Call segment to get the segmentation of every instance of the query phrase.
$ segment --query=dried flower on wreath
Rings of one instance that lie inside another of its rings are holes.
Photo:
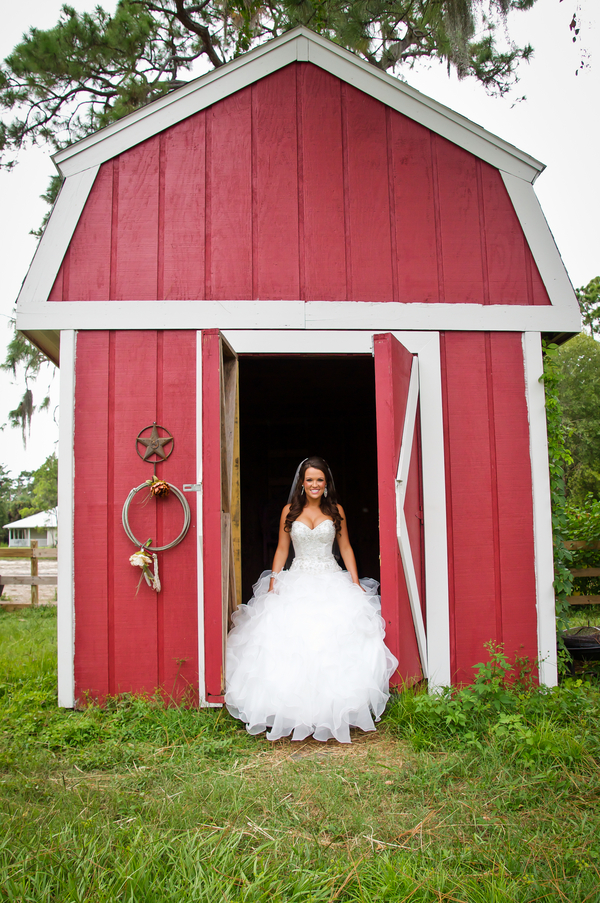
[[[160,592],[161,586],[158,574],[158,567],[157,556],[149,552],[144,545],[139,551],[131,555],[129,559],[132,566],[142,568],[142,573],[136,591],[136,596],[139,589],[142,579],[145,579],[147,584],[156,592]],[[148,540],[146,545],[150,545],[152,540]],[[154,566],[154,571],[151,570],[151,566]]]
[[[156,475],[154,475],[150,480],[146,481],[150,489],[150,496],[159,497],[167,497],[170,492],[169,484],[166,481],[158,479]]]
[[[136,566],[144,569],[152,565],[152,556],[143,546],[139,551],[131,555],[129,560],[132,566]]]

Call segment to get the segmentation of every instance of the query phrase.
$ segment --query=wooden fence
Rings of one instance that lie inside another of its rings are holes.
[[[48,575],[38,576],[38,559],[57,559],[57,549],[44,547],[39,549],[37,540],[32,540],[30,547],[0,549],[0,559],[31,559],[31,576],[7,575],[0,571],[0,597],[5,585],[31,585],[31,606],[37,606],[39,601],[38,586],[43,585],[57,585],[57,577]],[[589,542],[565,540],[564,545],[567,550],[584,550],[589,551],[600,550],[600,541]],[[569,605],[593,605],[600,604],[600,595],[583,595],[569,597]],[[569,569],[574,577],[600,577],[600,567],[589,567],[587,568],[575,568]]]
[[[565,548],[569,550],[584,550],[589,551],[600,550],[600,541],[590,541],[592,542],[566,540],[564,543]],[[568,600],[570,605],[595,605],[600,604],[600,595],[581,595],[579,596],[571,596]],[[585,568],[571,568],[570,571],[574,577],[600,577],[600,567],[587,567]]]
[[[0,549],[0,559],[31,559],[31,576],[5,574],[2,567],[0,571],[0,597],[4,590],[4,586],[13,585],[31,586],[31,606],[37,606],[39,602],[39,593],[38,586],[43,585],[57,585],[57,575],[38,575],[38,559],[57,559],[57,548],[50,548],[46,547],[38,548],[38,540],[32,540],[29,547],[21,547]]]

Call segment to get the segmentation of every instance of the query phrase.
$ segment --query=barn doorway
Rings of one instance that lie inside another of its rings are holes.
[[[248,601],[252,593],[252,586],[263,570],[270,569],[277,542],[279,517],[286,502],[296,468],[300,461],[313,453],[324,457],[331,467],[339,498],[346,511],[350,535],[360,575],[379,579],[379,549],[375,379],[373,359],[370,355],[330,356],[267,356],[239,355],[239,380],[242,600]]]

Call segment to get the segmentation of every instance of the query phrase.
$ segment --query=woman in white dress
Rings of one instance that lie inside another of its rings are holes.
[[[350,743],[350,727],[375,730],[374,721],[380,718],[389,697],[389,679],[399,663],[384,645],[384,622],[381,617],[377,582],[369,578],[359,580],[354,553],[350,544],[344,510],[337,502],[330,469],[322,457],[305,458],[297,470],[288,505],[282,510],[277,550],[274,557],[272,572],[264,572],[254,588],[253,598],[232,615],[234,624],[227,641],[225,702],[230,713],[244,722],[251,735],[269,730],[267,736],[271,741],[292,734],[292,740],[302,740],[311,735],[322,742],[331,738]],[[333,556],[332,549],[335,538],[347,571],[341,569]],[[295,554],[290,570],[283,570],[292,541]]]

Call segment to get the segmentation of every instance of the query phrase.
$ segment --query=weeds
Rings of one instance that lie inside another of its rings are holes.
[[[335,901],[507,903],[596,899],[600,864],[599,689],[572,679],[557,689],[540,691],[529,680],[526,663],[508,662],[500,649],[492,649],[478,667],[474,685],[433,697],[415,689],[394,697],[376,734],[357,734],[351,746],[252,739],[224,710],[165,709],[158,698],[121,697],[78,713],[56,708],[53,611],[0,615],[0,824],[0,897],[12,901],[60,901],[66,903],[233,901]]]

